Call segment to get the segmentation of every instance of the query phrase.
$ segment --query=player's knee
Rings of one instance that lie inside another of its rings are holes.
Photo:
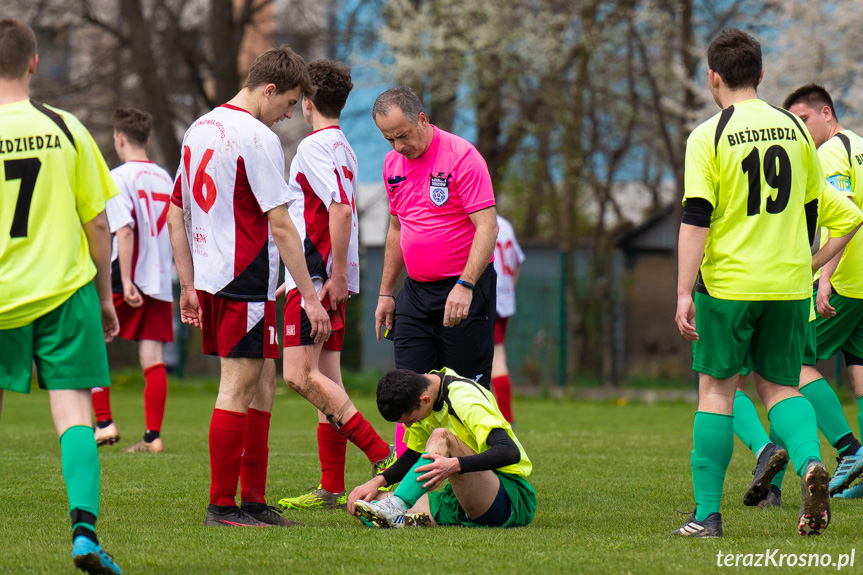
[[[300,393],[307,389],[310,379],[311,367],[303,362],[299,362],[295,364],[285,365],[283,375],[285,382],[291,389]]]
[[[426,451],[448,457],[452,454],[455,445],[456,437],[453,433],[443,428],[436,428],[430,435],[426,445]]]

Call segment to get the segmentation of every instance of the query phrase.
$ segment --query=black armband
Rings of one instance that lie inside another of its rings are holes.
[[[462,457],[458,457],[462,473],[476,472],[496,469],[517,463],[522,458],[518,447],[503,428],[495,428],[490,431],[486,440],[489,449],[480,454]]]
[[[805,205],[805,213],[808,236],[810,247],[814,242],[817,230],[818,208],[818,199],[811,201]]]
[[[419,459],[421,454],[408,448],[393,464],[382,473],[387,485],[392,485],[401,481]]]
[[[683,210],[682,223],[698,227],[709,228],[713,209],[713,205],[708,200],[701,198],[690,198],[685,201]]]

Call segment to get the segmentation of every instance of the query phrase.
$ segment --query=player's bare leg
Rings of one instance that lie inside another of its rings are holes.
[[[159,453],[163,451],[163,442],[160,435],[165,408],[167,393],[167,377],[163,354],[164,343],[160,341],[150,340],[141,340],[138,345],[139,361],[145,377],[144,403],[145,419],[145,430],[143,438],[135,444],[125,449],[126,453],[137,453],[142,452]]]
[[[219,390],[215,405],[216,409],[228,410],[245,414],[257,392],[257,387],[264,364],[264,360],[256,358],[220,358],[221,369]]]
[[[495,499],[501,482],[492,470],[452,475],[449,479],[454,492],[461,506],[470,517],[476,518],[488,511]],[[434,430],[426,444],[426,451],[430,453],[437,453],[444,457],[462,457],[477,454],[454,434],[442,427]]]
[[[321,473],[319,484],[313,485],[301,495],[280,499],[278,505],[285,509],[328,509],[343,508],[347,505],[344,480],[347,439],[330,423],[323,412],[318,411],[317,442]],[[340,366],[340,351],[321,349],[318,361],[320,373],[344,390]]]
[[[323,344],[310,345],[285,348],[283,357],[284,363],[284,378],[288,386],[307,400],[326,416],[336,417],[338,422],[342,424],[350,419],[357,411],[347,394],[344,387],[323,374],[320,368],[320,360]]]
[[[395,460],[395,453],[354,406],[343,387],[322,373],[319,366],[323,343],[313,345],[284,348],[283,374],[287,385],[307,400],[326,416],[327,420],[345,437],[363,451],[373,465],[373,473],[379,473]]]
[[[431,459],[421,458],[402,480],[393,497],[373,504],[363,501],[354,502],[355,509],[359,515],[369,523],[379,527],[430,526],[434,524],[429,511],[427,492],[428,488],[418,480],[425,475],[424,466],[433,463]],[[453,492],[462,508],[468,516],[475,519],[481,517],[490,510],[498,495],[501,486],[499,477],[491,470],[486,471],[449,475]],[[438,428],[432,432],[425,446],[426,453],[433,454],[446,458],[471,456],[477,454],[453,433],[443,428]]]

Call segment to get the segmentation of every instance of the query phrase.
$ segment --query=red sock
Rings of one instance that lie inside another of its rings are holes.
[[[144,398],[145,424],[147,430],[154,431],[160,431],[164,415],[167,392],[167,379],[166,368],[164,364],[160,363],[151,366],[144,370],[145,382]]]
[[[491,382],[493,392],[499,407],[503,415],[507,422],[513,422],[512,411],[512,387],[509,375],[505,374],[493,378]]]
[[[268,464],[268,442],[271,414],[269,413],[250,408],[247,415],[243,443],[243,453],[241,461],[240,483],[241,487],[241,501],[248,502],[264,503]]]
[[[244,434],[247,416],[242,413],[218,409],[214,409],[209,431],[209,447],[211,474],[210,503],[225,506],[232,506],[236,505],[235,499],[240,473]]]
[[[320,482],[323,489],[335,494],[340,493],[345,490],[345,468],[347,439],[341,435],[330,423],[319,423],[317,431],[318,450],[322,473]]]
[[[96,421],[113,420],[111,409],[110,398],[110,387],[99,387],[91,389],[91,398],[96,420]]]
[[[389,453],[389,445],[384,441],[359,411],[350,420],[337,430],[341,434],[363,451],[371,463],[376,463],[388,457]]]

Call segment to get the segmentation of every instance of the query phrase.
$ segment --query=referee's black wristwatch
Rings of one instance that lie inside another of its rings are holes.
[[[462,279],[458,279],[456,283],[472,291],[474,291],[476,287],[475,284],[469,282]]]

